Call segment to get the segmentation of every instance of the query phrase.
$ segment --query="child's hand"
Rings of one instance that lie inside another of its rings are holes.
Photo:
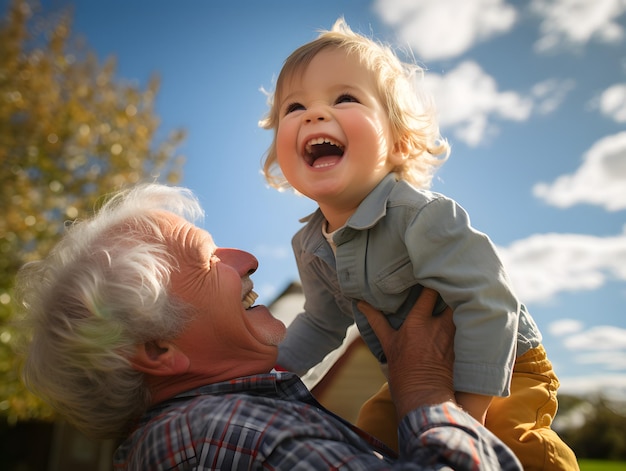
[[[424,289],[400,329],[394,330],[389,324],[383,314],[364,302],[359,302],[358,307],[364,314],[381,343],[389,365],[389,385],[400,420],[410,411],[420,406],[438,404],[448,401],[454,402],[453,371],[454,353],[453,349],[455,328],[452,319],[452,311],[449,307],[440,315],[433,317],[432,313],[438,294],[430,289]]]

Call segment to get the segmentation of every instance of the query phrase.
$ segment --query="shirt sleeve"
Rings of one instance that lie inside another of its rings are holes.
[[[354,321],[351,315],[351,302],[343,296],[339,290],[336,271],[320,258],[302,249],[297,235],[292,243],[305,298],[304,311],[295,318],[288,328],[286,337],[279,346],[278,365],[301,376],[318,363],[329,353],[340,346],[346,334],[346,330]]]
[[[310,470],[331,469],[357,471],[394,470],[411,470],[422,471],[439,469],[470,470],[522,470],[521,466],[511,450],[503,444],[494,435],[456,407],[451,405],[442,405],[422,408],[412,412],[405,417],[400,427],[400,441],[401,453],[397,460],[382,457],[358,439],[354,441],[344,439],[336,440],[314,436],[304,437],[298,434],[286,435],[266,458],[262,465],[270,469],[305,469]],[[328,428],[323,434],[328,435]]]
[[[402,421],[399,428],[400,462],[422,463],[425,468],[401,468],[404,469],[440,469],[444,464],[455,470],[521,470],[522,466],[511,450],[489,431],[468,415],[452,404],[443,404],[436,406],[424,407],[410,412]]]
[[[414,269],[414,276],[425,286],[436,290],[454,311],[454,321],[456,326],[454,379],[457,390],[480,394],[506,396],[510,393],[509,384],[515,358],[518,320],[520,304],[513,292],[496,249],[488,237],[471,226],[468,215],[462,207],[449,198],[440,197],[426,204],[407,225],[405,238]]]

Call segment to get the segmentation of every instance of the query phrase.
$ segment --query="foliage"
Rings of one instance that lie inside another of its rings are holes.
[[[583,411],[583,416],[578,425],[558,431],[562,438],[575,452],[579,459],[612,460],[626,460],[626,436],[624,432],[626,428],[626,408],[624,403],[609,400],[601,397],[582,399],[569,399],[577,404],[569,412]],[[559,403],[565,402],[559,396]],[[560,409],[559,414],[563,413]]]
[[[16,272],[25,262],[45,256],[64,229],[64,221],[87,215],[94,207],[99,196],[131,183],[148,180],[175,183],[180,179],[183,159],[176,155],[176,148],[185,136],[179,129],[155,144],[159,121],[154,109],[159,83],[155,76],[143,89],[134,83],[125,83],[115,77],[116,65],[113,57],[100,64],[96,56],[71,36],[71,13],[67,11],[44,15],[33,0],[12,0],[0,25],[0,214],[0,375],[0,414],[13,424],[16,420],[48,417],[51,413],[41,402],[26,392],[19,380],[14,346],[16,334],[10,324],[16,310],[12,298],[12,287]]]

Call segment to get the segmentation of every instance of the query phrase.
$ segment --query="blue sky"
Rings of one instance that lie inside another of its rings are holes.
[[[158,73],[163,81],[157,104],[163,132],[182,126],[189,134],[180,151],[186,158],[183,183],[197,194],[206,210],[205,226],[213,235],[218,245],[238,247],[256,254],[261,266],[253,278],[262,303],[269,303],[297,276],[289,239],[300,226],[298,219],[315,209],[309,200],[268,188],[260,174],[260,162],[272,136],[257,124],[267,110],[263,89],[271,90],[284,58],[295,48],[317,36],[317,30],[329,28],[340,15],[355,29],[410,53],[427,71],[424,82],[438,103],[442,132],[452,145],[452,156],[438,173],[433,188],[454,198],[469,212],[474,226],[490,235],[499,248],[520,298],[526,303],[543,332],[545,345],[562,383],[562,391],[576,393],[598,389],[626,396],[626,33],[626,0],[541,0],[519,1],[485,0],[389,0],[253,1],[149,0],[93,2],[43,0],[46,10],[73,4],[75,18],[73,29],[102,58],[117,56],[119,77],[145,84],[152,73]]]

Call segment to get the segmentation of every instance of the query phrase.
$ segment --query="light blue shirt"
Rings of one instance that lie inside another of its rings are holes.
[[[356,307],[356,300],[364,300],[385,313],[394,327],[399,327],[424,286],[434,289],[453,310],[456,329],[454,347],[455,351],[454,382],[456,391],[507,397],[515,357],[540,344],[541,335],[533,319],[514,294],[493,243],[486,235],[473,228],[464,209],[451,199],[437,193],[416,189],[390,174],[368,195],[345,225],[333,234],[336,254],[322,234],[323,215],[319,209],[304,220],[306,224],[294,237],[292,242],[305,297],[304,311],[290,325],[286,339],[280,346],[278,364],[301,375],[323,359],[325,355],[341,344],[347,327],[355,321],[367,345],[381,362],[385,361],[381,346],[365,318]],[[436,311],[445,307],[441,302]]]

